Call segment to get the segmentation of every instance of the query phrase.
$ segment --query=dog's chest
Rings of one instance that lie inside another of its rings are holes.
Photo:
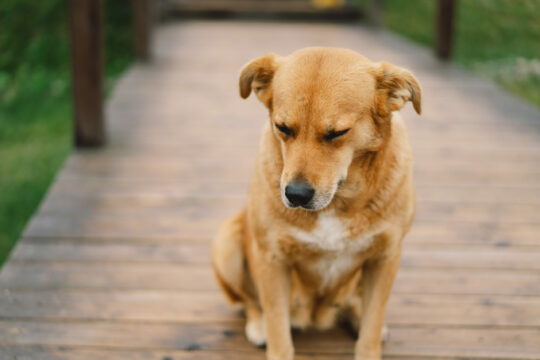
[[[316,260],[303,265],[312,273],[320,279],[319,289],[330,287],[343,276],[358,266],[358,254],[363,251],[367,250],[371,245],[373,241],[373,236],[363,236],[355,237],[351,235],[348,223],[336,216],[333,210],[319,215],[316,226],[313,230],[308,232],[297,229],[293,230],[291,235],[300,243],[318,252],[320,255]]]

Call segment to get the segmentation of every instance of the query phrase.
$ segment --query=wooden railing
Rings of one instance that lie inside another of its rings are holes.
[[[69,4],[71,43],[74,110],[74,142],[77,147],[93,147],[102,145],[105,141],[104,96],[103,80],[104,60],[103,31],[103,0],[68,0]],[[149,0],[131,0],[131,5],[133,9],[133,26],[135,54],[140,61],[148,61],[151,56],[151,34],[154,15],[152,5],[155,1]],[[128,1],[125,6],[129,6]]]
[[[103,145],[106,139],[105,128],[103,90],[104,51],[103,42],[103,0],[67,0],[69,4],[70,20],[70,28],[72,43],[72,61],[74,112],[74,142],[77,147],[93,147]],[[139,61],[148,61],[151,57],[151,49],[152,27],[155,16],[154,4],[158,1],[152,0],[130,0],[133,12],[133,33],[135,53]],[[442,59],[449,59],[452,51],[455,5],[455,0],[438,0],[437,33],[437,40],[435,48],[437,56]],[[383,0],[371,0],[370,4],[372,21],[377,24],[381,24],[381,17],[384,11]]]

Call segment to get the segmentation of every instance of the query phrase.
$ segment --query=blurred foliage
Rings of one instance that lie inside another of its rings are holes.
[[[28,219],[32,215],[51,182],[56,172],[71,149],[71,98],[69,16],[66,0],[0,0],[0,264],[18,238]],[[131,10],[129,1],[106,0],[105,4],[106,83],[109,88],[132,59],[131,24]]]
[[[399,0],[382,0],[384,3],[383,17],[384,25],[397,32],[401,33],[414,40],[423,44],[431,46],[434,44],[435,36],[435,14],[438,0],[410,0],[405,3]]]
[[[540,0],[457,0],[457,9],[455,27],[454,60],[486,77],[493,79],[510,91],[540,106]],[[434,47],[435,39],[437,0],[384,0],[384,24],[389,28],[423,44]],[[357,0],[363,5],[369,0]]]

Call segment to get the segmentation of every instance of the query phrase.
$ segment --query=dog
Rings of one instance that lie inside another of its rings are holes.
[[[285,57],[271,53],[255,59],[243,67],[239,79],[240,96],[246,99],[252,91],[268,110],[270,119],[263,130],[246,208],[222,224],[212,246],[212,262],[219,284],[230,301],[243,304],[247,320],[245,332],[250,342],[257,346],[266,345],[267,360],[289,360],[295,357],[290,327],[328,329],[344,318],[360,332],[355,347],[355,360],[380,360],[385,309],[400,262],[403,238],[412,224],[415,208],[411,150],[405,127],[397,112],[410,100],[417,113],[421,114],[421,87],[411,72],[386,62],[375,63],[351,50],[334,48],[305,48]]]

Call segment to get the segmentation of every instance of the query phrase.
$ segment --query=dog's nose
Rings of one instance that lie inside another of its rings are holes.
[[[310,184],[304,181],[292,181],[285,187],[285,194],[287,198],[293,205],[298,206],[303,206],[309,203],[312,198],[313,198],[315,191],[310,185]]]

